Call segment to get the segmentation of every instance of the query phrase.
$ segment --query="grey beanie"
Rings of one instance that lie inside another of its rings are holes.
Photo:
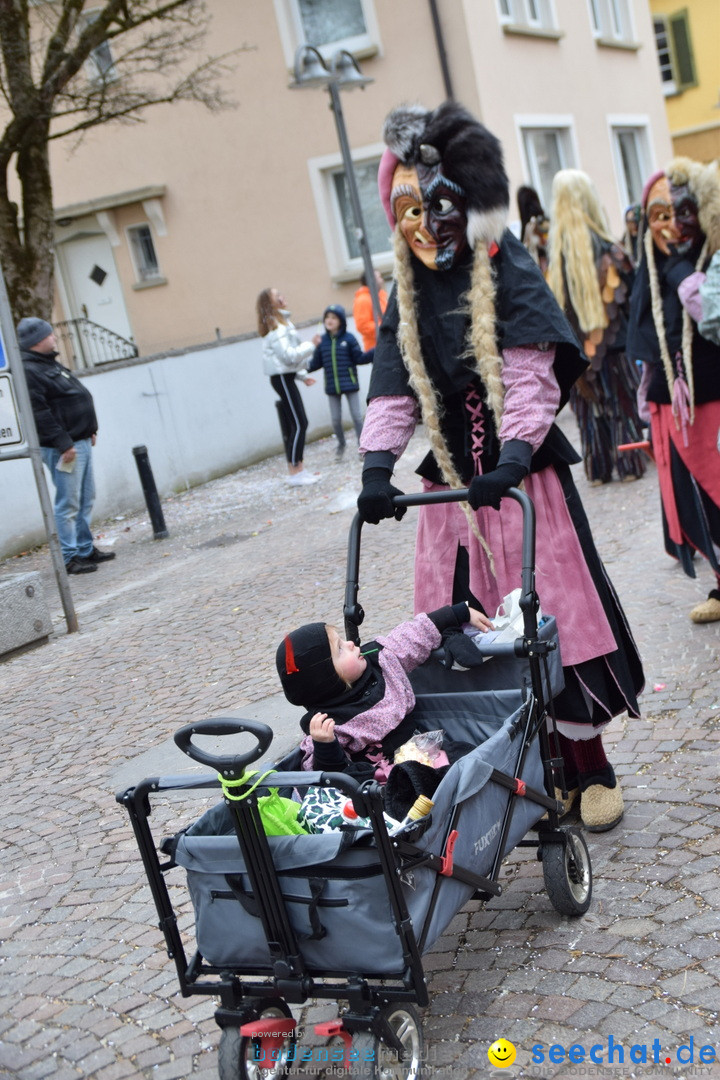
[[[31,349],[35,345],[46,339],[49,335],[53,333],[53,328],[50,323],[42,319],[34,317],[27,317],[20,320],[16,329],[19,349]]]

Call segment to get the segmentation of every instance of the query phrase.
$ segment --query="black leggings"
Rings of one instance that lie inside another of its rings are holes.
[[[280,399],[279,414],[287,461],[294,466],[302,463],[304,453],[305,437],[308,425],[308,420],[294,374],[271,375],[270,382]]]

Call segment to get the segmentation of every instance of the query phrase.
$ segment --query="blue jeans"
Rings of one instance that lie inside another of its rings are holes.
[[[88,557],[93,551],[93,537],[89,527],[95,495],[95,489],[92,465],[92,443],[90,438],[75,442],[76,457],[73,470],[66,472],[56,469],[62,452],[54,448],[41,447],[42,460],[49,470],[56,490],[54,509],[56,526],[63,557],[66,564],[75,556]]]

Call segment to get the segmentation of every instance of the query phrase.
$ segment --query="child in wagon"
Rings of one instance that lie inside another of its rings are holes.
[[[362,647],[344,638],[335,627],[321,622],[305,624],[284,637],[276,652],[277,669],[287,700],[307,710],[300,723],[305,736],[300,748],[304,751],[303,768],[318,771],[351,771],[384,779],[393,751],[413,735],[413,722],[403,723],[415,704],[415,697],[407,673],[423,663],[444,639],[452,639],[455,658],[463,662],[457,647],[467,643],[467,655],[478,652],[461,630],[464,623],[484,632],[494,628],[486,615],[461,602],[427,614],[422,613]]]

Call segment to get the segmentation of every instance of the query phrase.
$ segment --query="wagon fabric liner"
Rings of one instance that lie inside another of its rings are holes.
[[[315,975],[396,975],[403,970],[403,956],[388,897],[387,885],[369,829],[311,835],[267,837],[286,905],[308,971]],[[415,846],[434,854],[443,855],[452,811],[460,805],[454,862],[484,877],[490,871],[496,855],[509,798],[515,800],[503,855],[510,851],[543,814],[543,807],[528,799],[518,798],[490,779],[494,769],[515,777],[530,700],[523,690],[421,694],[412,715],[420,731],[443,729],[451,738],[477,746],[451,766],[435,793],[431,824]],[[174,858],[185,869],[195,913],[198,950],[205,960],[218,968],[272,974],[272,961],[236,834],[205,836],[207,814],[179,838]],[[431,903],[438,875],[434,869],[418,866],[403,872],[403,889],[416,936],[428,950],[475,891],[471,885],[443,875],[435,900]],[[543,790],[543,769],[537,737],[528,741],[521,779],[536,789]],[[295,770],[297,751],[276,766],[280,773]],[[307,773],[308,784],[319,781],[320,773]]]

